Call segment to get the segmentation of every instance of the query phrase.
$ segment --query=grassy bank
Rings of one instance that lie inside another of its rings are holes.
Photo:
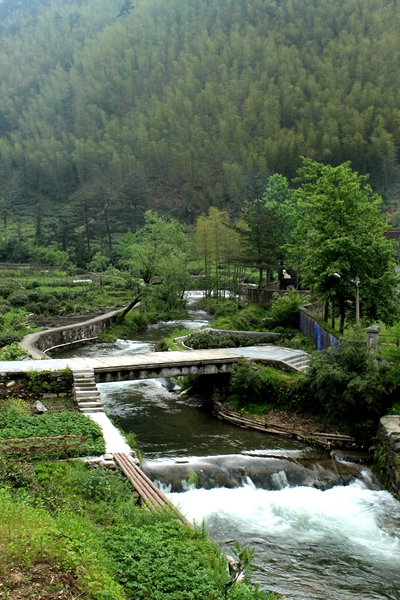
[[[273,594],[263,594],[245,583],[233,585],[227,571],[225,558],[210,541],[202,528],[194,530],[180,524],[168,510],[150,511],[144,506],[138,506],[130,485],[120,473],[108,471],[100,467],[93,469],[78,461],[57,463],[53,462],[16,463],[0,459],[0,598],[32,598],[53,599],[63,589],[63,597],[71,600],[78,597],[101,600],[135,599],[170,600],[238,599],[275,598]]]
[[[91,419],[77,411],[66,410],[63,396],[58,411],[55,403],[46,414],[34,414],[34,397],[30,402],[15,398],[6,398],[0,402],[0,563],[0,598],[11,600],[34,598],[45,600],[75,600],[79,598],[90,600],[162,600],[273,599],[275,595],[261,593],[253,586],[235,581],[235,575],[228,573],[226,559],[215,545],[210,542],[203,527],[192,529],[177,521],[176,513],[166,509],[153,512],[140,502],[130,483],[118,469],[112,471],[76,460],[80,456],[98,456],[104,453],[105,447],[101,430]],[[63,434],[80,438],[80,444],[68,448],[68,460],[64,460]],[[241,548],[238,568],[250,576],[249,552]]]

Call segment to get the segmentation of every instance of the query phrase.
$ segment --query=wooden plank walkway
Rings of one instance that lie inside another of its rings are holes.
[[[155,510],[161,507],[166,507],[173,511],[173,512],[183,524],[193,528],[193,526],[168,499],[139,468],[128,454],[120,453],[114,453],[114,460],[120,467],[125,476],[130,480],[133,486],[139,495],[146,503],[151,510]]]

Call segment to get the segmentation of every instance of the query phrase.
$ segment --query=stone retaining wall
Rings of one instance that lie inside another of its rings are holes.
[[[0,400],[11,397],[16,397],[28,401],[34,399],[52,399],[63,398],[67,396],[72,396],[73,386],[72,372],[68,369],[63,371],[46,371],[16,372],[0,373]]]
[[[375,452],[375,468],[382,481],[395,497],[400,500],[400,415],[389,415],[381,418],[377,436],[377,446]]]
[[[110,324],[114,319],[118,311],[112,311],[80,323],[55,328],[27,335],[21,341],[19,345],[26,350],[32,358],[40,359],[46,357],[45,352],[51,348],[53,352],[57,352],[57,346],[63,347],[69,344],[79,342],[90,341],[96,339],[99,334],[107,330]]]

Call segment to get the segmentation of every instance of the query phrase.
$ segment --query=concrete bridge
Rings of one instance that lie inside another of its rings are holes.
[[[309,356],[301,351],[273,346],[258,346],[244,348],[141,353],[136,354],[40,360],[27,360],[0,363],[1,374],[9,378],[14,374],[35,371],[62,371],[69,367],[73,374],[75,399],[81,411],[89,414],[103,411],[100,395],[96,384],[100,383],[157,378],[167,378],[185,375],[212,375],[231,372],[235,363],[243,358],[277,366],[285,370],[303,371],[308,367]]]
[[[217,374],[231,371],[235,363],[242,357],[268,364],[275,365],[287,370],[304,371],[308,365],[308,356],[305,352],[274,346],[257,346],[253,347],[221,349],[141,353],[126,355],[98,356],[61,359],[10,361],[0,363],[0,370],[5,373],[27,372],[32,370],[59,371],[68,367],[74,372],[90,370],[94,373],[95,383],[144,379],[185,375]]]

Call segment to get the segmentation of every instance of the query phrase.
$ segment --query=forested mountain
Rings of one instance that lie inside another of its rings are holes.
[[[41,212],[33,207],[48,199],[59,212],[53,234],[63,249],[80,231],[89,248],[94,231],[101,231],[106,243],[111,247],[113,232],[136,228],[145,208],[163,207],[187,222],[213,204],[236,215],[245,198],[256,193],[268,176],[276,172],[293,179],[302,155],[334,165],[350,159],[354,169],[371,175],[371,184],[381,192],[393,190],[399,175],[400,117],[400,4],[393,0],[148,0],[66,0],[4,0],[0,5],[0,118],[1,196],[6,210],[30,207],[40,226]]]

